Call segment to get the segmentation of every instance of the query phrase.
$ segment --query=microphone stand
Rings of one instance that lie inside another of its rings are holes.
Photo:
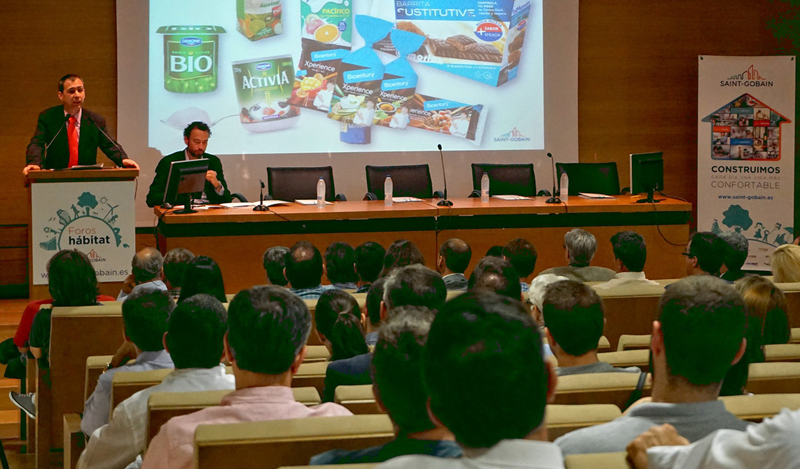
[[[260,204],[256,206],[253,207],[253,211],[261,212],[266,211],[269,209],[267,207],[263,205],[264,196],[263,194],[263,190],[265,186],[262,180],[258,180],[260,181]]]
[[[547,155],[549,159],[550,157],[552,169],[552,177],[553,187],[552,196],[545,201],[545,203],[550,204],[558,204],[563,203],[557,195],[556,197],[556,180],[555,165],[554,160],[552,154],[548,152]]]
[[[54,136],[49,143],[46,144],[44,148],[44,156],[43,160],[46,160],[47,154],[50,147],[63,129],[65,128],[68,121],[71,116],[68,113],[65,117],[64,123],[62,123],[62,125]]]
[[[440,156],[442,167],[444,183],[444,199],[440,200],[437,204],[437,206],[452,206],[453,202],[448,200],[448,194],[447,187],[446,174],[442,150],[442,145],[438,143],[438,149],[440,153]]]
[[[121,154],[121,159],[126,159],[127,156],[124,151],[118,143],[106,133],[103,129],[95,120],[93,116],[87,114],[88,120],[93,123],[98,130],[114,145]]]

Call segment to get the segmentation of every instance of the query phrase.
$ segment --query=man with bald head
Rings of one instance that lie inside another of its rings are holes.
[[[284,274],[289,283],[291,291],[303,299],[319,299],[320,295],[325,291],[334,287],[330,285],[322,286],[321,281],[323,273],[323,261],[320,251],[311,243],[307,241],[299,241],[292,246],[286,256]]]
[[[470,247],[464,240],[453,238],[444,242],[440,247],[437,259],[437,269],[441,274],[446,286],[447,290],[462,291],[467,289],[468,281],[464,274],[470,262],[472,253]]]
[[[163,279],[163,265],[164,259],[160,252],[154,248],[145,248],[135,254],[132,260],[132,273],[125,279],[122,289],[117,297],[117,301],[125,301],[128,295],[134,292],[151,291],[167,291],[169,290]]]

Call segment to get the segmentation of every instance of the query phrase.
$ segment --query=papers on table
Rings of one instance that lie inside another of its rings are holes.
[[[422,200],[418,198],[412,197],[392,197],[392,201],[395,203],[419,202],[422,202]]]
[[[616,199],[613,197],[608,195],[592,193],[584,193],[583,192],[579,193],[579,197],[590,199]]]
[[[511,201],[526,200],[530,200],[533,198],[529,197],[513,195],[496,195],[490,197],[493,198],[501,200]]]
[[[317,203],[316,199],[296,199],[295,202],[302,205],[306,206],[310,206],[318,204]],[[325,204],[328,205],[333,205],[333,203],[329,202],[326,201]]]
[[[253,207],[261,204],[257,201],[253,202],[245,202],[227,203],[219,204],[222,206],[228,208]],[[269,206],[285,204],[289,204],[290,203],[285,201],[279,200],[264,200],[263,205],[269,207]]]

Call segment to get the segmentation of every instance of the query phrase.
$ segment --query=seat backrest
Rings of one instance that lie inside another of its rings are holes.
[[[353,450],[384,444],[394,439],[392,423],[387,415],[357,415],[351,416],[295,419],[240,423],[221,425],[199,425],[195,432],[196,469],[231,467],[239,469],[276,469],[283,466],[307,464],[310,456],[333,449]]]
[[[625,407],[632,393],[636,388],[640,374],[622,372],[620,373],[598,373],[571,375],[559,377],[556,391],[555,404],[613,404],[620,408]],[[641,397],[649,397],[652,384],[652,378],[648,377]]]
[[[363,414],[374,414],[383,412],[377,404],[372,389],[372,385],[368,384],[366,385],[357,385],[337,386],[335,390],[334,402],[343,406],[356,415]]]
[[[329,362],[313,362],[311,363],[302,363],[298,369],[292,380],[292,387],[315,387],[321,396],[324,392],[324,382],[327,369]]]
[[[751,393],[756,394],[785,393],[800,393],[800,363],[772,362],[770,363],[753,363],[749,365],[748,379],[746,385],[746,390]]]
[[[660,295],[634,296],[623,296],[607,297],[602,290],[596,290],[602,300],[604,306],[606,323],[602,334],[609,340],[612,350],[617,350],[620,335],[627,334],[643,335],[652,333],[652,325],[656,317]]]
[[[598,468],[609,469],[631,469],[627,461],[627,452],[618,452],[616,453],[580,454],[566,456],[564,461],[566,469],[594,469]]]
[[[765,361],[770,362],[800,362],[800,344],[769,344],[765,346]]]
[[[554,404],[546,406],[546,422],[549,441],[553,441],[557,438],[567,433],[580,429],[609,422],[621,416],[622,414],[620,408],[614,405],[608,404],[564,405],[558,405]]]
[[[115,373],[112,379],[111,403],[110,410],[112,414],[114,409],[117,405],[137,392],[161,383],[165,377],[175,370],[173,369],[157,369],[159,370],[137,371],[119,371]]]
[[[531,197],[536,195],[536,184],[533,164],[506,164],[472,163],[472,170],[473,190],[480,190],[481,180],[484,173],[489,174],[490,186],[490,195],[514,195]]]
[[[644,371],[649,371],[649,365],[650,349],[638,349],[636,350],[619,351],[606,353],[598,353],[598,360],[608,363],[616,367],[638,367]]]
[[[429,167],[426,163],[419,165],[385,166],[366,166],[367,191],[376,195],[379,200],[384,200],[384,181],[387,176],[391,176],[393,184],[393,197],[402,197],[433,198],[433,191]]]
[[[611,195],[617,195],[620,193],[619,178],[616,162],[610,162],[608,163],[556,163],[557,176],[559,181],[562,173],[567,173],[569,180],[569,195],[576,196],[581,192]]]
[[[791,410],[797,410],[800,406],[800,394],[785,393],[787,394],[761,394],[729,396],[720,397],[726,408],[730,412],[741,419],[752,422],[758,423],[767,418],[772,417],[780,412],[784,408]]]
[[[619,338],[617,350],[618,351],[649,349],[651,342],[651,334],[635,335],[622,334]]]
[[[113,355],[104,355],[98,356],[87,357],[86,362],[86,369],[84,387],[84,402],[86,401],[96,388],[99,377],[105,372],[107,364],[112,360]]]
[[[335,199],[335,192],[333,172],[331,165],[324,167],[267,167],[268,185],[268,190],[273,199],[291,201],[298,199],[316,199],[316,188],[318,180],[322,178],[326,184],[326,200],[332,203]]]

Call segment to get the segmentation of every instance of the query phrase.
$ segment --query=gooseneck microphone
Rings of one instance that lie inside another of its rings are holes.
[[[437,206],[451,206],[454,204],[448,200],[448,194],[447,185],[446,174],[443,155],[442,148],[442,144],[437,144],[438,149],[440,153],[440,157],[442,166],[443,177],[444,183],[444,198],[437,203]]]
[[[44,150],[45,156],[44,154],[44,159],[46,159],[46,157],[48,150],[60,133],[65,127],[71,116],[70,114],[66,114],[65,117],[64,121],[59,129],[50,142],[45,145]]]
[[[263,205],[264,198],[263,191],[265,187],[263,180],[259,180],[260,184],[260,204],[256,206],[253,207],[253,211],[267,211],[268,209],[267,207]]]
[[[106,133],[103,129],[95,120],[93,116],[87,113],[87,117],[89,121],[93,123],[98,130],[118,149],[121,154],[120,167],[122,167],[121,160],[127,158],[127,156],[124,151],[118,143]]]
[[[548,151],[547,155],[549,159],[550,157],[552,169],[552,184],[553,182],[552,196],[545,201],[545,203],[550,204],[558,204],[562,203],[560,199],[556,194],[556,176],[554,159],[552,154]]]

